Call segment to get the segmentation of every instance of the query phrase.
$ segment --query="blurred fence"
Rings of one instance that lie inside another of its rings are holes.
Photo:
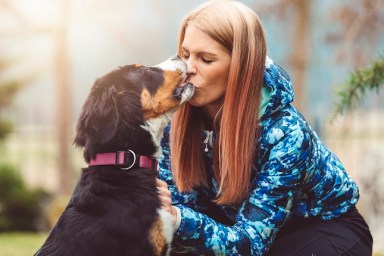
[[[331,123],[325,123],[321,132],[324,141],[331,150],[337,154],[351,175],[359,185],[361,197],[358,207],[361,212],[366,218],[374,235],[374,247],[376,251],[384,251],[384,230],[381,223],[384,219],[384,173],[384,121],[384,112],[355,112],[355,113],[341,117]],[[58,162],[56,132],[53,128],[41,126],[42,127],[20,127],[9,138],[1,150],[5,161],[15,164],[20,170],[28,185],[35,187],[42,187],[54,193],[58,191],[59,178],[57,166]],[[71,153],[74,176],[78,177],[81,169],[85,164],[82,159],[82,152],[72,147]]]
[[[20,170],[27,184],[32,187],[42,187],[54,193],[58,192],[60,182],[58,172],[58,151],[57,132],[53,127],[41,126],[36,126],[20,127],[8,138],[4,147],[4,153],[3,154],[5,161],[12,163]],[[72,147],[71,152],[72,159],[71,163],[72,169],[71,171],[78,175],[81,169],[84,165],[81,151]]]

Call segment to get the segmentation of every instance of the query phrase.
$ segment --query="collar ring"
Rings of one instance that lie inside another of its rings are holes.
[[[127,156],[128,153],[132,154],[133,158],[132,164],[130,164],[130,165],[126,167],[122,167],[122,165],[120,164],[118,164],[119,169],[124,170],[128,170],[132,168],[135,164],[137,159],[136,154],[131,150],[127,150],[129,151],[118,151],[116,155],[117,163],[119,163],[120,152],[121,153],[123,153],[124,161],[124,163],[126,159],[125,156]]]

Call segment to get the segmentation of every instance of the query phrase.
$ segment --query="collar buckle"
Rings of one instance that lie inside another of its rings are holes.
[[[137,160],[137,156],[136,155],[132,150],[127,150],[129,151],[117,151],[116,154],[116,166],[123,170],[128,170],[135,166]]]

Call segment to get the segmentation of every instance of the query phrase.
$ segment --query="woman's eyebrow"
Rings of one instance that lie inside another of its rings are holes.
[[[199,56],[204,56],[215,57],[218,55],[211,52],[203,51],[197,51],[199,52],[191,52],[193,53]],[[189,50],[184,47],[182,47],[182,50],[187,52],[191,53]]]
[[[200,56],[214,57],[218,56],[216,54],[209,52],[202,51],[200,52],[195,53]]]

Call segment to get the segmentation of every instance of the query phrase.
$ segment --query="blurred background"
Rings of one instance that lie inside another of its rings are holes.
[[[120,65],[136,63],[154,65],[175,54],[179,22],[188,11],[206,1],[198,0],[81,0],[0,0],[0,255],[29,255],[38,249],[68,201],[84,163],[81,152],[72,145],[77,118],[90,88],[96,78]],[[358,80],[373,71],[382,78],[384,46],[384,0],[244,0],[243,2],[258,13],[264,25],[268,42],[268,55],[288,71],[293,81],[295,92],[295,104],[327,145],[337,154],[360,187],[361,198],[358,207],[367,220],[374,236],[374,248],[376,255],[384,254],[384,187],[384,91],[379,89],[383,80]],[[353,91],[350,95],[341,94],[347,90]],[[351,106],[349,100],[352,96],[356,99]]]

